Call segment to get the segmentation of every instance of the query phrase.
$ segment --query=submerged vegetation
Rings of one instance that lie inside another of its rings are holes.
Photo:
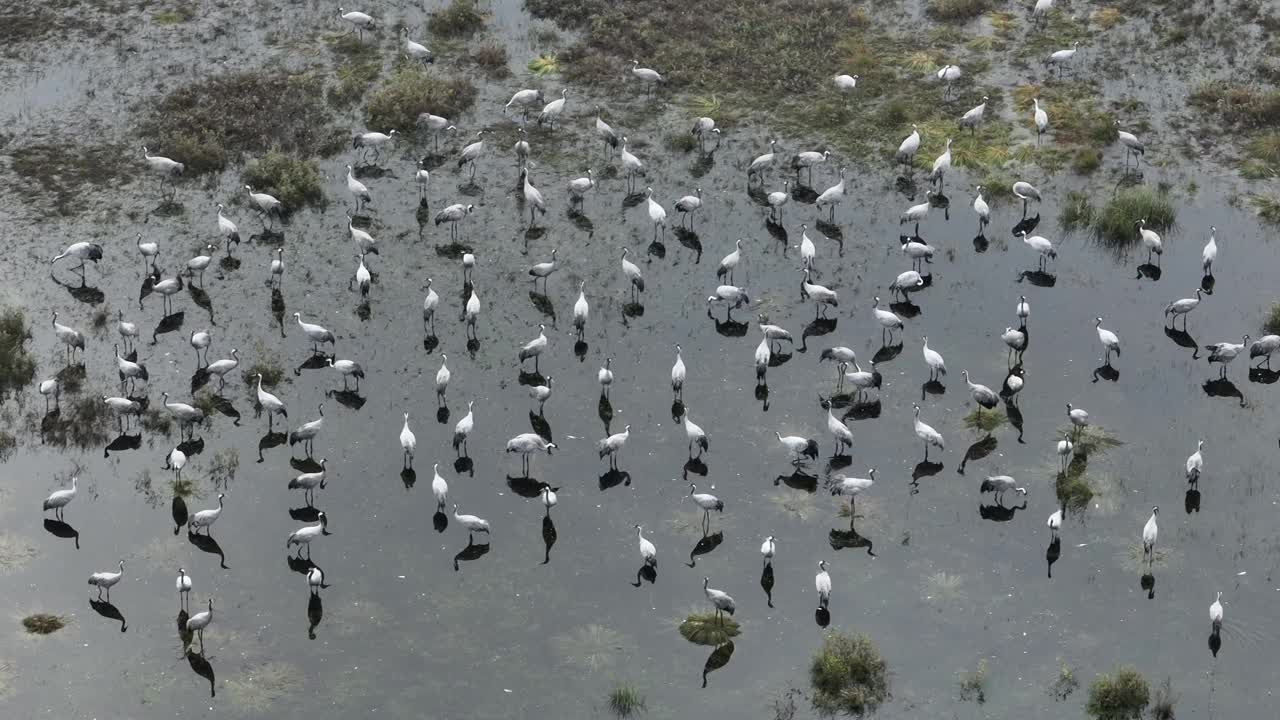
[[[273,150],[261,157],[252,161],[244,168],[243,177],[245,183],[254,187],[255,191],[269,193],[281,201],[286,212],[306,206],[323,206],[325,198],[323,190],[324,181],[317,161]]]
[[[997,410],[989,410],[978,407],[963,418],[963,423],[966,428],[975,431],[989,433],[1009,422],[1006,414]]]
[[[688,641],[695,644],[711,646],[719,646],[738,636],[741,631],[739,623],[731,616],[724,614],[717,615],[715,611],[690,613],[679,626],[679,632]]]
[[[608,693],[608,705],[611,712],[617,717],[623,719],[629,718],[646,710],[646,702],[644,697],[635,687],[625,684],[620,684]]]
[[[1175,206],[1166,191],[1143,186],[1122,189],[1112,197],[1095,217],[1094,228],[1096,236],[1107,244],[1113,246],[1125,246],[1137,243],[1139,238],[1137,226],[1140,220],[1145,220],[1147,228],[1160,232],[1165,232],[1174,225],[1176,214]]]
[[[1061,208],[1059,218],[1060,227],[1067,232],[1088,228],[1093,225],[1096,211],[1087,194],[1080,191],[1069,191]]]
[[[1249,202],[1254,208],[1259,218],[1271,224],[1280,225],[1280,195],[1272,194],[1254,194],[1249,197]]]
[[[608,667],[613,664],[618,654],[629,645],[627,639],[621,634],[611,628],[597,624],[589,624],[556,636],[551,641],[565,662],[593,672]]]
[[[5,306],[0,308],[0,400],[4,399],[8,394],[25,386],[31,382],[35,374],[36,364],[34,357],[27,349],[27,343],[31,338],[31,329],[28,327],[23,309],[17,307]]]
[[[960,699],[965,700],[973,700],[980,704],[985,703],[986,698],[985,692],[988,668],[986,659],[982,659],[975,670],[959,672]]]
[[[383,133],[395,128],[401,132],[413,131],[419,114],[429,109],[432,113],[448,117],[456,117],[475,103],[477,89],[467,78],[443,78],[410,64],[402,64],[393,73],[367,100],[367,126]]]
[[[1086,709],[1087,713],[1097,720],[1127,720],[1139,718],[1150,701],[1150,691],[1147,681],[1134,668],[1123,667],[1110,674],[1099,674],[1091,684]]]
[[[34,634],[45,635],[51,634],[65,627],[67,623],[66,619],[62,616],[46,613],[34,613],[23,618],[22,623],[28,633]]]
[[[111,144],[83,144],[71,139],[52,139],[48,141],[17,147],[11,150],[13,173],[31,182],[22,196],[28,200],[37,198],[47,200],[54,211],[63,216],[73,215],[83,209],[82,192],[85,186],[106,187],[122,183],[131,176],[136,165],[127,161],[127,151],[120,146]],[[38,188],[39,192],[30,192]]]
[[[553,53],[543,53],[531,59],[527,65],[530,72],[537,76],[544,76],[553,75],[561,71],[561,64],[558,56]]]
[[[1065,663],[1061,663],[1059,667],[1058,672],[1049,688],[1049,692],[1059,701],[1064,700],[1074,692],[1079,687],[1079,681],[1075,676],[1074,669],[1069,665]]]
[[[1171,678],[1167,677],[1156,690],[1151,703],[1151,713],[1152,720],[1175,720],[1175,714],[1174,710],[1178,697],[1172,688]]]
[[[834,631],[826,636],[821,649],[811,662],[810,677],[814,692],[812,700],[815,709],[826,716],[841,713],[860,716],[874,711],[889,695],[887,664],[873,642],[865,635]]]
[[[1267,317],[1262,326],[1266,334],[1280,334],[1280,302],[1272,305]]]

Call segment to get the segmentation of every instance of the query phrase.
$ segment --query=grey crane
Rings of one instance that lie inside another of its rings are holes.
[[[996,475],[994,476],[989,476],[980,484],[980,493],[992,492],[997,503],[1002,503],[1005,492],[1012,491],[1024,496],[1027,494],[1026,488],[1017,486],[1014,478],[1007,475]]]
[[[601,459],[607,456],[610,458],[610,467],[616,469],[618,455],[629,439],[631,425],[627,424],[624,428],[623,432],[614,434],[600,440],[597,444],[597,450]]]
[[[714,606],[718,620],[722,618],[722,613],[727,613],[732,616],[736,608],[736,604],[732,597],[723,591],[709,587],[709,577],[704,577],[704,593],[710,603]]]
[[[105,571],[92,573],[88,579],[88,585],[98,587],[98,598],[102,599],[104,589],[106,593],[106,600],[110,602],[110,588],[119,583],[123,575],[125,564],[123,560],[119,560],[119,572],[109,572]]]
[[[550,456],[552,450],[558,447],[555,443],[549,442],[535,433],[523,433],[508,440],[506,447],[506,453],[519,453],[522,458],[522,468],[526,476],[528,476],[530,459],[531,454],[545,452]]]
[[[318,418],[304,423],[289,433],[288,442],[291,447],[298,443],[302,443],[307,457],[312,457],[314,439],[320,434],[324,425],[324,403],[319,403],[318,408]]]
[[[1242,343],[1234,343],[1224,342],[1206,345],[1205,349],[1211,351],[1207,362],[1220,364],[1220,377],[1225,378],[1228,364],[1238,356],[1244,353],[1250,342],[1250,336],[1246,333],[1242,339]]]
[[[469,204],[465,205],[458,203],[447,206],[434,216],[434,224],[438,226],[444,223],[449,223],[451,240],[456,241],[458,236],[460,223],[474,212],[474,204]]]
[[[983,384],[975,383],[971,381],[967,370],[963,370],[962,374],[970,391],[971,396],[977,404],[986,409],[993,409],[999,402],[999,395],[989,387]]]
[[[1187,315],[1197,307],[1201,300],[1202,292],[1198,286],[1195,290],[1195,297],[1176,300],[1168,304],[1164,311],[1164,315],[1171,320],[1169,327],[1176,328],[1176,320],[1180,315],[1183,319],[1183,330],[1185,333],[1186,325]]]
[[[179,422],[180,428],[185,428],[189,434],[194,432],[193,426],[203,421],[205,417],[204,411],[189,404],[169,401],[169,394],[165,391],[161,393],[164,405],[171,415]]]
[[[1016,181],[1011,188],[1014,195],[1023,201],[1023,217],[1025,217],[1028,209],[1028,204],[1029,200],[1034,199],[1038,204],[1042,199],[1040,191],[1034,186],[1024,181]]]
[[[332,332],[320,325],[304,322],[301,318],[301,312],[295,312],[294,315],[296,323],[302,331],[312,343],[314,352],[319,352],[319,345],[323,343],[327,343],[334,347],[336,339]]]

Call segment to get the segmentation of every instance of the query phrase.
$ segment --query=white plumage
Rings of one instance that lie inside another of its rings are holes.
[[[941,450],[945,450],[945,443],[943,437],[931,426],[923,422],[919,419],[920,413],[920,407],[914,404],[914,431],[917,437],[925,444],[926,458],[928,454],[928,450],[931,445],[937,447]]]
[[[638,524],[634,526],[637,531],[638,545],[639,551],[642,556],[643,561],[647,566],[656,567],[657,562],[656,553],[656,548],[652,542],[643,537],[643,533],[642,526]]]
[[[71,479],[71,487],[55,491],[46,498],[43,503],[42,509],[46,512],[52,509],[55,511],[55,517],[61,519],[63,516],[63,510],[71,501],[75,499],[77,492],[77,484],[78,478],[74,475]]]
[[[123,560],[119,560],[119,572],[96,572],[90,575],[88,579],[88,585],[95,586],[98,588],[98,595],[101,599],[104,589],[106,592],[106,598],[109,603],[110,597],[110,589],[122,579],[125,564]]]
[[[1203,468],[1203,462],[1202,449],[1205,441],[1198,441],[1197,450],[1186,459],[1185,466],[1186,478],[1189,483],[1197,484]]]
[[[490,525],[488,521],[477,516],[468,514],[459,514],[456,503],[453,507],[454,511],[453,515],[456,522],[466,528],[469,534],[469,543],[474,533],[485,533],[487,538],[490,534]]]
[[[922,338],[922,355],[925,362],[930,369],[930,379],[933,380],[946,375],[945,361],[941,354],[929,346],[927,335]]]
[[[824,609],[828,607],[832,589],[832,584],[831,579],[827,570],[825,560],[818,562],[819,570],[815,577],[815,588],[818,595],[819,604],[819,608]]]
[[[446,480],[439,474],[438,469],[439,463],[433,464],[433,478],[431,486],[433,495],[437,502],[437,506],[438,510],[444,508],[447,502],[449,487]]]
[[[199,511],[190,517],[187,524],[189,532],[198,532],[202,527],[207,535],[211,527],[219,518],[223,510],[224,493],[219,493],[218,498],[218,507]]]

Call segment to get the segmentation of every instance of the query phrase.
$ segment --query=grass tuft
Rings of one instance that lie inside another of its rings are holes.
[[[325,201],[323,189],[324,182],[317,161],[272,150],[262,157],[250,162],[243,171],[244,183],[253,186],[256,191],[269,193],[281,201],[286,212],[295,210],[306,205],[321,207]]]
[[[740,624],[730,616],[723,613],[719,618],[714,611],[690,613],[678,628],[681,635],[690,642],[701,645],[714,646],[722,645],[740,634]]]
[[[37,365],[34,356],[28,351],[26,343],[32,336],[21,307],[6,306],[0,309],[0,399],[7,397],[9,393],[17,390],[32,382]]]
[[[1246,146],[1246,151],[1253,159],[1273,165],[1280,164],[1280,131],[1273,131],[1254,137]]]
[[[814,693],[812,701],[817,711],[830,715],[841,713],[860,716],[873,711],[889,696],[887,664],[873,642],[865,635],[834,631],[826,636],[821,649],[811,662],[810,678]]]
[[[196,15],[194,6],[184,5],[157,11],[152,16],[152,20],[156,25],[165,26],[175,25],[191,21]]]
[[[691,152],[698,147],[698,142],[695,136],[689,132],[680,130],[675,130],[665,134],[663,138],[663,146],[672,152],[683,154]]]
[[[1093,173],[1101,166],[1102,158],[1102,152],[1095,148],[1084,147],[1076,151],[1071,160],[1071,169],[1078,174],[1083,175],[1088,175]]]
[[[610,691],[608,695],[608,704],[611,711],[616,717],[624,719],[629,718],[646,710],[646,702],[644,696],[635,688],[629,685],[621,684]]]
[[[418,114],[427,111],[447,117],[456,117],[474,104],[477,92],[475,86],[466,78],[443,78],[408,64],[399,67],[386,82],[372,94],[367,103],[367,126],[385,132],[393,128],[403,132],[413,132]]]
[[[1059,224],[1063,231],[1068,232],[1091,227],[1094,221],[1096,212],[1087,194],[1081,191],[1069,191],[1063,204],[1059,218]]]
[[[989,410],[978,407],[963,418],[963,424],[968,429],[985,433],[991,432],[1008,422],[1006,414],[995,409]]]
[[[935,19],[947,21],[969,21],[990,10],[992,6],[991,0],[929,0],[926,9],[926,15]]]
[[[141,427],[149,433],[168,435],[170,433],[172,425],[172,418],[169,413],[157,407],[150,407],[141,414],[139,420]]]
[[[1110,7],[1096,9],[1091,15],[1091,19],[1093,23],[1103,30],[1109,30],[1120,23],[1125,19],[1122,13],[1118,8]]]
[[[1158,232],[1165,232],[1173,226],[1176,215],[1175,206],[1166,193],[1147,187],[1132,187],[1121,190],[1113,196],[1096,216],[1094,227],[1096,236],[1109,246],[1122,247],[1137,243],[1139,239],[1137,222],[1145,218],[1147,227]]]
[[[484,27],[484,18],[477,10],[474,0],[452,0],[446,8],[433,14],[428,23],[429,30],[435,35],[443,37],[464,38],[469,37]]]
[[[1264,331],[1268,334],[1280,334],[1280,303],[1277,303],[1272,306],[1268,315],[1263,324]]]
[[[537,76],[546,76],[560,73],[562,68],[560,60],[558,55],[554,53],[543,53],[530,60],[527,66],[528,70]]]
[[[1251,194],[1248,199],[1250,203],[1259,217],[1266,222],[1273,224],[1280,225],[1280,195],[1272,194]]]
[[[1150,701],[1150,691],[1148,683],[1135,669],[1128,667],[1121,667],[1111,674],[1099,674],[1090,685],[1086,712],[1098,720],[1127,720],[1139,718]]]
[[[1195,88],[1188,97],[1189,104],[1205,112],[1215,114],[1226,122],[1244,127],[1263,128],[1280,128],[1280,89],[1236,84],[1227,84],[1220,81],[1206,81]]]
[[[509,56],[505,47],[495,42],[489,42],[479,46],[471,55],[471,59],[491,77],[498,78],[510,76],[509,61]]]
[[[34,634],[45,635],[51,634],[65,627],[67,623],[66,619],[62,616],[46,613],[34,613],[23,618],[22,623],[28,633]]]
[[[980,704],[985,703],[985,692],[988,667],[985,659],[981,659],[976,669],[972,671],[962,671],[959,675],[960,696],[961,700],[973,700]]]

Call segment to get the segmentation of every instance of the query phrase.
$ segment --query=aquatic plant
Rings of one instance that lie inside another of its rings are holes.
[[[63,216],[72,216],[90,206],[85,202],[84,191],[85,187],[108,188],[124,184],[136,171],[136,165],[122,160],[129,152],[117,144],[85,144],[73,138],[50,138],[49,141],[19,146],[7,151],[12,157],[10,167],[17,176],[29,181],[23,198],[29,202],[36,199],[47,200],[54,211]]]
[[[65,627],[67,623],[66,619],[62,616],[46,613],[34,613],[23,618],[22,623],[28,633],[34,634],[45,635],[51,634]]]
[[[139,420],[140,426],[149,433],[161,434],[168,435],[172,426],[172,417],[168,412],[156,407],[150,407],[139,415]]]
[[[10,533],[0,532],[0,575],[11,574],[24,568],[37,554],[36,548],[26,539]]]
[[[1073,425],[1065,425],[1058,428],[1056,437],[1061,438],[1069,435],[1074,445],[1074,452],[1077,456],[1082,455],[1088,457],[1104,454],[1109,450],[1123,445],[1124,443],[1113,435],[1104,427],[1097,425],[1091,425],[1078,430]]]
[[[684,154],[692,151],[698,147],[698,139],[691,133],[684,130],[674,130],[663,135],[663,146],[671,152],[676,153]]]
[[[620,684],[608,693],[608,705],[611,711],[616,717],[624,719],[629,718],[646,710],[646,702],[644,697],[635,687],[625,684]]]
[[[1064,662],[1059,665],[1058,672],[1054,680],[1050,685],[1049,692],[1059,701],[1064,700],[1078,688],[1079,683],[1075,676],[1073,668]]]
[[[255,360],[245,368],[243,375],[245,385],[250,389],[251,396],[256,397],[257,375],[261,373],[263,389],[277,387],[286,378],[285,369],[278,356],[268,353],[264,346],[260,344],[255,349]]]
[[[1096,212],[1086,192],[1074,191],[1069,191],[1062,206],[1059,217],[1059,224],[1063,231],[1070,232],[1092,226]]]
[[[555,74],[561,72],[561,62],[557,54],[553,53],[542,53],[530,60],[526,67],[536,76],[546,76]]]
[[[846,714],[860,716],[874,711],[889,695],[887,664],[873,642],[865,635],[834,631],[825,636],[822,648],[814,657],[810,669],[810,678],[814,693],[812,700],[815,709],[824,715]]]
[[[17,440],[15,436],[6,430],[0,430],[0,462],[6,462],[11,458],[15,451],[17,446]]]
[[[1216,114],[1219,118],[1229,123],[1246,127],[1269,128],[1280,127],[1280,89],[1211,81],[1206,81],[1194,88],[1187,98],[1189,104],[1205,112]]]
[[[1122,667],[1110,674],[1099,674],[1090,685],[1086,712],[1098,720],[1128,720],[1140,717],[1150,700],[1150,690],[1147,682],[1140,673],[1130,667]]]
[[[1008,422],[1006,414],[995,409],[990,410],[978,407],[963,418],[963,424],[967,429],[986,433],[991,432]]]
[[[233,702],[244,711],[261,715],[269,710],[279,701],[298,690],[302,684],[302,672],[290,663],[279,661],[270,661],[247,670],[226,682],[226,686],[232,697]]]
[[[992,4],[991,0],[929,0],[926,7],[926,15],[935,19],[949,21],[967,21],[975,18],[991,9]]]
[[[576,628],[568,632],[553,637],[552,642],[565,662],[593,672],[612,665],[617,655],[631,643],[624,636],[611,628],[594,623]]]
[[[444,37],[469,37],[481,29],[484,24],[484,18],[477,10],[474,0],[451,0],[448,6],[441,10],[432,14],[428,22],[428,28],[433,34]]]
[[[688,614],[678,628],[681,635],[691,643],[709,646],[719,646],[739,635],[741,631],[739,623],[731,616],[723,613],[718,615],[713,611],[698,611]]]
[[[196,482],[189,478],[183,478],[179,479],[175,478],[169,482],[170,490],[173,496],[185,499],[190,499],[203,496]],[[149,471],[144,471],[147,475],[147,479],[149,483]]]
[[[367,126],[383,132],[396,129],[402,132],[408,132],[414,129],[419,114],[425,110],[447,117],[455,117],[473,105],[478,91],[467,78],[443,78],[412,65],[406,64],[400,66],[367,100]]]
[[[472,60],[491,77],[505,77],[510,74],[508,63],[510,58],[505,47],[495,42],[486,42],[475,49],[471,55]]]
[[[1263,324],[1263,329],[1266,334],[1280,334],[1280,302],[1272,305],[1267,317]]]
[[[331,154],[345,147],[345,132],[334,128],[323,105],[322,78],[312,74],[293,75],[270,69],[225,73],[201,80],[181,83],[166,95],[149,101],[144,105],[137,133],[145,139],[153,152],[160,152],[186,165],[186,174],[199,174],[221,170],[247,153],[264,153],[273,150],[302,157]]]
[[[985,702],[985,690],[987,679],[987,663],[986,659],[981,659],[976,669],[972,671],[960,671],[959,676],[960,698],[964,700],[973,700],[980,704]]]
[[[234,480],[239,467],[239,453],[233,448],[225,448],[214,453],[211,458],[208,473],[209,480],[216,486],[225,486]]]
[[[262,157],[251,161],[244,169],[242,175],[245,184],[252,186],[256,191],[269,193],[279,199],[287,212],[305,206],[323,206],[325,199],[323,190],[324,181],[316,161],[276,151],[271,151]]]
[[[336,107],[345,107],[360,100],[381,74],[382,67],[381,60],[376,57],[372,59],[353,59],[339,65],[336,70],[337,83],[328,88],[326,95],[330,104]]]
[[[28,351],[26,343],[31,339],[31,331],[27,324],[23,310],[13,306],[4,306],[0,311],[0,399],[30,383],[35,375],[36,363],[34,356]]]
[[[925,601],[950,601],[962,598],[965,594],[963,588],[964,579],[962,575],[950,574],[944,571],[939,571],[928,576],[925,580],[923,593]]]
[[[1280,195],[1270,194],[1253,194],[1248,196],[1249,204],[1254,207],[1255,211],[1260,218],[1268,223],[1280,225]]]
[[[1080,148],[1074,154],[1071,163],[1072,170],[1078,174],[1085,175],[1093,173],[1101,166],[1102,158],[1102,152],[1095,148]]]
[[[1167,192],[1141,186],[1122,189],[1109,200],[1095,218],[1094,227],[1095,235],[1106,244],[1112,246],[1126,246],[1136,244],[1139,239],[1137,223],[1145,218],[1147,227],[1158,232],[1165,232],[1174,225],[1176,209]]]
[[[1151,703],[1151,714],[1152,720],[1175,720],[1175,714],[1174,710],[1178,697],[1172,688],[1170,676],[1166,678],[1156,690]]]
[[[71,409],[67,419],[59,427],[50,433],[52,442],[69,443],[79,448],[98,447],[107,444],[109,432],[114,427],[114,419],[99,395],[91,394],[77,397],[69,403]],[[64,408],[68,405],[64,398]]]

